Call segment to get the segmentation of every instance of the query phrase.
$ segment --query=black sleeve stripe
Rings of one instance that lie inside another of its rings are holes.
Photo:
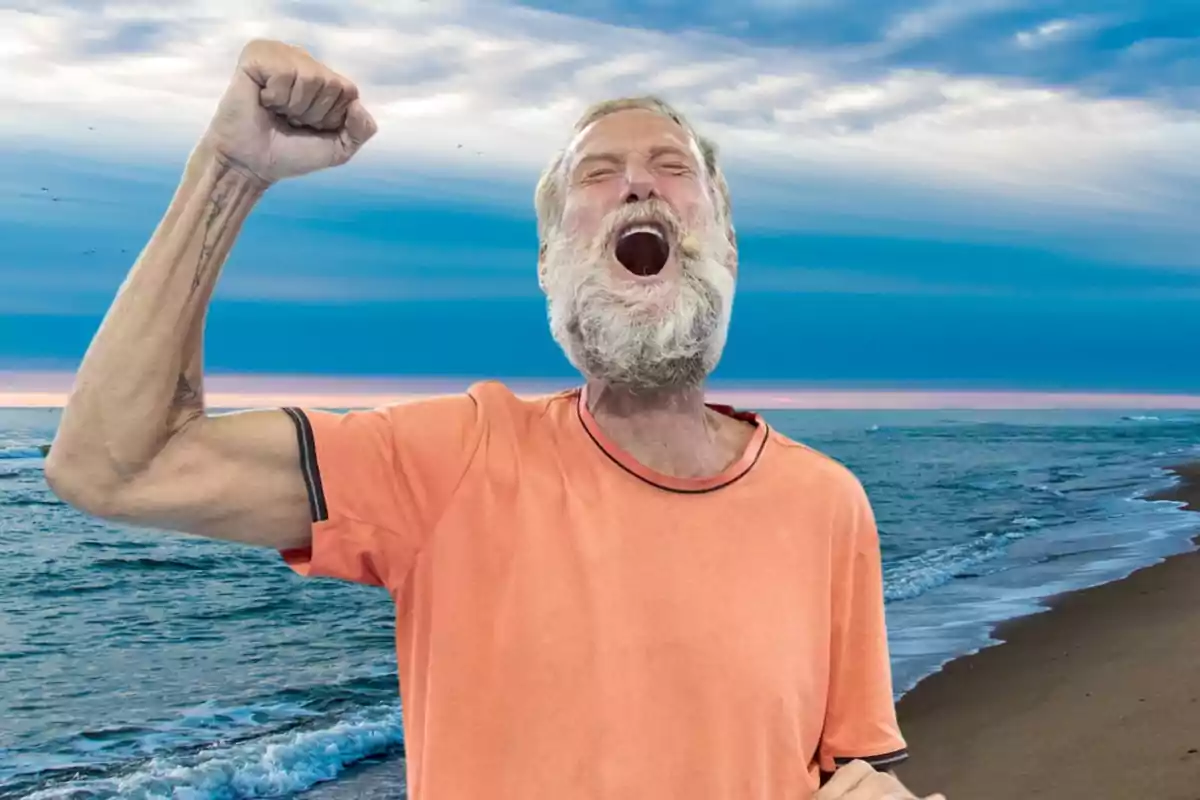
[[[299,448],[300,466],[305,481],[310,509],[311,518],[314,523],[329,519],[316,453],[315,441],[310,421],[301,409],[292,407],[282,409],[293,421],[296,427]]]
[[[835,757],[835,764],[839,767],[856,760],[864,761],[877,769],[889,769],[907,760],[909,756],[907,749],[902,749],[893,752],[871,756],[845,757]]]

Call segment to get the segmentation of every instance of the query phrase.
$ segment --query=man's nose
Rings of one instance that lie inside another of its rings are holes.
[[[652,173],[640,165],[630,164],[627,169],[627,187],[624,202],[629,203],[645,202],[649,199],[658,197]]]

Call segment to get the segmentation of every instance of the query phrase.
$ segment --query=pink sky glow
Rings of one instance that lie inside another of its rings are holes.
[[[1200,410],[1200,395],[1067,392],[1056,393],[1012,391],[936,391],[893,389],[851,390],[756,386],[751,388],[715,387],[709,393],[711,401],[752,409],[1033,409],[1063,408]],[[346,378],[303,376],[214,375],[206,378],[206,395],[210,408],[248,408],[288,406],[343,408],[366,407],[463,390],[469,382],[465,380],[434,379]],[[73,376],[66,372],[0,372],[0,407],[62,407]],[[508,384],[520,394],[541,394],[572,386],[570,381],[513,381]]]

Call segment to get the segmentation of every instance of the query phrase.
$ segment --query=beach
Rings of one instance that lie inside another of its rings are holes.
[[[1046,612],[1004,624],[993,635],[1004,643],[954,661],[903,696],[898,710],[913,758],[899,772],[917,793],[943,792],[952,800],[1050,800],[1195,800],[1200,797],[1200,552],[1193,551],[1137,571],[1128,578],[1052,599]],[[1191,511],[1200,511],[1200,462],[1173,468],[1180,485],[1147,499],[1180,501]]]

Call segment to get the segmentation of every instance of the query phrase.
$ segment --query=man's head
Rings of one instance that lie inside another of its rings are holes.
[[[588,378],[639,392],[698,387],[717,364],[725,343],[733,298],[737,261],[728,190],[712,143],[698,135],[683,116],[655,97],[612,100],[590,107],[575,126],[572,139],[543,172],[535,196],[539,233],[539,281],[547,295],[551,331],[570,360]]]

